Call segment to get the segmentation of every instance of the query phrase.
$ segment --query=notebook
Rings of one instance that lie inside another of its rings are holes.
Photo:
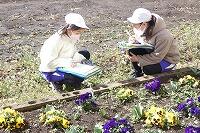
[[[139,43],[129,43],[125,41],[121,41],[123,42],[118,42],[118,47],[124,49],[140,48],[154,49],[154,46],[150,44],[144,42],[143,44]]]
[[[62,72],[69,73],[73,75],[81,78],[86,79],[100,72],[101,71],[100,67],[94,65],[94,66],[84,64],[78,63],[77,64],[75,67],[68,66],[70,67],[58,67],[57,70]]]
[[[123,42],[118,42],[117,47],[118,45],[118,48],[124,51],[125,50],[132,50],[130,51],[134,53],[132,54],[139,55],[149,54],[152,53],[154,50],[154,46],[150,44],[146,43],[140,44],[142,43],[129,43],[125,41],[121,41]]]

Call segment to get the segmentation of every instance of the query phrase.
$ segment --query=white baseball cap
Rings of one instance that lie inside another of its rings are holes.
[[[67,24],[73,24],[81,28],[88,29],[89,29],[86,25],[84,20],[82,16],[80,14],[74,13],[70,13],[65,16],[65,20]]]
[[[149,10],[143,8],[139,8],[134,11],[132,16],[126,19],[130,22],[136,24],[144,22],[147,22],[151,20],[152,14]]]

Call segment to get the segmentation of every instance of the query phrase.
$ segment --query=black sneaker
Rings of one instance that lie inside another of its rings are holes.
[[[81,82],[65,82],[64,85],[65,85],[65,89],[63,90],[70,92],[70,91],[79,90],[81,87]]]
[[[50,86],[52,87],[52,91],[58,92],[61,93],[63,89],[63,85],[57,82],[50,82]]]
[[[140,77],[144,75],[144,73],[140,73],[134,72],[132,74],[133,78],[135,78]]]

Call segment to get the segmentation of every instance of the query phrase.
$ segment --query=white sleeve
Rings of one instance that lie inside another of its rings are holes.
[[[86,59],[83,55],[77,52],[76,52],[73,57],[73,61],[76,62],[80,63],[82,61]]]
[[[59,54],[60,50],[61,51],[63,43],[61,43],[60,36],[55,34],[50,37],[50,38],[45,41],[43,47],[41,48],[40,55],[41,63],[42,65],[47,67],[51,69],[55,69],[57,67],[61,67],[66,66],[70,64],[71,64],[72,60],[72,58],[58,58]]]

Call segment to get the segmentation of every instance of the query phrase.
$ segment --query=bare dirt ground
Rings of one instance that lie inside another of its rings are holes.
[[[37,52],[46,38],[47,38],[62,26],[64,25],[64,17],[67,13],[72,12],[80,13],[85,18],[88,25],[91,29],[91,31],[98,28],[108,28],[107,32],[114,32],[109,30],[109,28],[117,26],[119,23],[123,23],[127,17],[131,16],[132,12],[139,7],[143,7],[151,10],[151,11],[160,15],[166,20],[168,27],[175,26],[178,22],[192,20],[196,20],[200,18],[200,0],[0,0],[0,42],[0,56],[2,61],[7,61],[13,58],[18,56],[18,48],[24,45],[28,45],[32,47]],[[99,45],[106,43],[112,43],[114,40],[102,40],[104,41],[99,41]],[[86,45],[94,51],[96,50],[91,42],[84,42],[89,44]],[[99,32],[99,34],[92,34],[87,37],[91,38],[94,36],[101,36]]]

